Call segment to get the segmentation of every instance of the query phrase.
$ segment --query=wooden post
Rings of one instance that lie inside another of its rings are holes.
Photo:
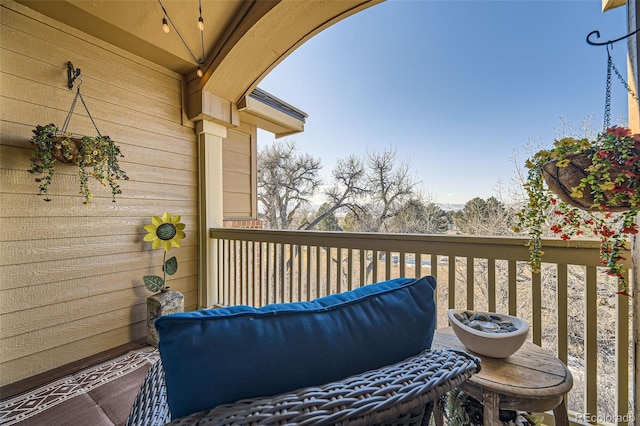
[[[636,424],[640,424],[640,373],[638,373],[640,358],[640,238],[637,234],[632,237],[632,295],[633,316],[632,320],[633,336],[633,352],[634,356],[633,365],[633,397],[634,407],[633,414]],[[634,93],[638,94],[639,85],[640,63],[639,53],[640,33],[628,38],[628,54],[627,81]],[[627,0],[627,27],[629,34],[640,26],[639,0]],[[636,99],[629,95],[628,105],[629,113],[629,127],[635,133],[640,133],[640,107]],[[640,219],[640,213],[636,218],[636,224]]]
[[[633,350],[634,358],[633,363],[634,367],[633,382],[634,380],[633,393],[634,408],[633,413],[636,423],[640,422],[640,375],[638,372],[638,368],[640,357],[640,238],[637,233],[632,239],[632,279],[633,287],[632,291],[633,317],[632,321],[633,333]],[[636,224],[640,219],[640,213],[636,218]]]
[[[223,221],[222,147],[223,140],[227,135],[226,127],[208,120],[201,120],[196,122],[196,133],[198,137],[199,183],[200,190],[199,205],[199,264],[198,309],[207,309],[220,302],[216,299],[219,273],[218,268],[218,247],[209,236],[209,230],[213,227],[222,227]]]

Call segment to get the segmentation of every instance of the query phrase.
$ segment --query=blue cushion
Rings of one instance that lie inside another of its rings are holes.
[[[159,349],[164,368],[169,406],[173,419],[242,399],[275,395],[303,387],[319,385],[394,363],[414,355],[431,346],[436,320],[434,297],[435,281],[433,277],[417,278],[400,278],[369,285],[358,289],[317,299],[313,301],[270,305],[258,309],[246,306],[206,310],[162,316],[155,321],[159,336]]]

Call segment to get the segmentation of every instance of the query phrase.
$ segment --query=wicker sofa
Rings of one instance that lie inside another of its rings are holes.
[[[436,325],[435,291],[436,283],[433,277],[398,278],[305,302],[274,304],[261,307],[238,306],[162,316],[155,321],[159,337],[160,361],[150,369],[129,417],[128,425],[158,425],[172,421],[177,425],[363,425],[388,424],[419,425],[428,422],[434,401],[479,370],[479,360],[465,353],[452,350],[430,350]]]
[[[480,370],[480,360],[462,351],[440,349],[424,351],[401,362],[320,386],[305,388],[271,397],[249,399],[223,405],[172,421],[167,402],[162,362],[158,361],[148,371],[126,424],[130,426],[185,425],[357,425],[367,426],[381,424],[388,425],[428,425],[435,402],[448,391],[458,386]]]

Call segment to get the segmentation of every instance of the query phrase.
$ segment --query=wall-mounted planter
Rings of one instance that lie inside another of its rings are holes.
[[[35,180],[39,185],[39,194],[43,196],[45,201],[50,201],[49,188],[53,177],[56,163],[70,164],[79,166],[80,193],[84,196],[83,204],[89,203],[93,196],[88,185],[89,177],[96,179],[104,186],[110,186],[114,203],[116,195],[121,193],[120,187],[117,180],[122,179],[127,180],[128,176],[119,166],[118,159],[123,157],[119,147],[107,136],[90,137],[86,136],[79,137],[61,133],[54,123],[43,126],[39,125],[33,130],[33,136],[29,142],[34,146],[35,150],[31,159],[32,165],[30,172],[37,176]]]

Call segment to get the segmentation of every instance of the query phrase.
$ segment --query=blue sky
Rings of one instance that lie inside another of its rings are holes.
[[[371,150],[380,152],[389,147],[396,148],[399,161],[408,161],[424,193],[437,203],[464,203],[472,198],[496,196],[499,180],[506,186],[512,183],[515,167],[511,159],[515,149],[520,152],[520,163],[526,158],[524,148],[529,140],[539,146],[551,146],[562,116],[577,128],[584,118],[593,115],[596,132],[602,128],[606,71],[606,48],[590,46],[584,40],[592,30],[600,30],[602,42],[626,35],[626,9],[622,7],[603,13],[600,0],[544,1],[389,0],[339,22],[306,42],[282,62],[260,83],[260,87],[309,114],[304,132],[287,138],[297,143],[300,151],[321,159],[323,166],[322,176],[327,181],[337,158],[353,154],[363,156]],[[612,95],[612,123],[627,115],[627,91],[614,76]],[[618,42],[613,49],[614,62],[626,78],[626,42]],[[259,132],[259,148],[273,142],[273,134]]]

